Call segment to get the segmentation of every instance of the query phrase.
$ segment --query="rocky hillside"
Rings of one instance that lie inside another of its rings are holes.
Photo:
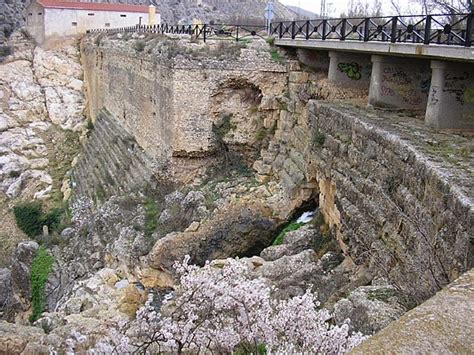
[[[264,11],[267,1],[261,0],[244,0],[246,1],[238,0],[136,0],[93,0],[93,2],[99,2],[139,4],[152,4],[156,6],[157,10],[161,15],[162,21],[170,24],[181,23],[189,23],[195,19],[208,23],[212,21],[216,23],[235,23],[258,24],[264,24]],[[280,3],[279,1],[275,1],[275,15],[276,19],[291,19],[296,18],[296,12]],[[300,13],[300,19],[306,15]],[[86,2],[89,0],[81,0]]]
[[[11,47],[6,44],[7,40],[14,31],[24,25],[24,10],[28,5],[30,1],[28,0],[5,0],[0,3],[0,60],[11,52]]]
[[[84,101],[82,90],[82,71],[79,61],[78,49],[76,44],[54,49],[45,50],[34,46],[18,32],[12,35],[12,41],[16,49],[14,54],[8,57],[0,67],[0,210],[4,223],[0,236],[5,247],[0,256],[0,264],[6,263],[5,256],[9,254],[11,246],[20,239],[24,238],[24,234],[15,227],[11,208],[19,202],[32,200],[45,201],[45,206],[53,207],[62,203],[64,193],[68,194],[68,187],[66,175],[78,150],[80,133],[85,126],[83,113]]]

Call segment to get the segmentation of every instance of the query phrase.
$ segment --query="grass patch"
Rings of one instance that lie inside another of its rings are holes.
[[[156,229],[158,225],[158,220],[157,222],[158,214],[159,212],[158,207],[154,199],[150,198],[147,198],[144,203],[145,215],[144,230],[145,228],[145,236],[150,237]]]
[[[27,235],[30,237],[34,237],[42,234],[42,229],[44,225],[48,226],[49,231],[53,231],[58,230],[61,224],[62,215],[64,214],[64,208],[55,208],[44,214],[41,202],[25,202],[15,206],[13,210],[17,226]]]
[[[281,245],[285,236],[288,232],[294,231],[298,229],[302,226],[304,225],[304,223],[292,222],[286,226],[277,236],[273,242],[272,245],[274,246]]]
[[[271,59],[279,64],[283,64],[284,62],[284,61],[280,54],[276,48],[272,48],[270,51]]]
[[[36,256],[32,262],[30,274],[32,312],[29,319],[32,323],[40,317],[45,308],[44,291],[46,283],[54,262],[54,257],[48,253],[46,249],[42,247],[40,247]]]

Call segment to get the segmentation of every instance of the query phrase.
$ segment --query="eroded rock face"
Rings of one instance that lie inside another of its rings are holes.
[[[82,70],[79,63],[79,53],[76,46],[72,45],[61,48],[49,50],[36,48],[33,52],[30,48],[15,54],[10,61],[0,65],[0,189],[10,198],[18,197],[24,191],[33,198],[48,198],[52,189],[53,180],[50,174],[51,164],[57,163],[51,160],[51,144],[54,144],[49,133],[55,125],[62,130],[81,131],[85,120],[83,115],[84,97],[82,93]]]
[[[155,268],[171,271],[175,261],[183,259],[185,255],[190,255],[193,263],[202,264],[207,260],[211,260],[227,256],[239,256],[251,255],[270,243],[276,228],[276,222],[269,216],[269,211],[257,205],[236,205],[221,209],[217,213],[207,224],[201,225],[196,232],[187,231],[180,233],[170,233],[155,244],[148,258],[149,265]]]
[[[365,334],[372,334],[384,328],[389,324],[403,315],[407,311],[400,303],[398,296],[398,292],[390,285],[384,286],[362,286],[351,292],[348,297],[337,302],[334,307],[335,313],[335,319],[338,324],[342,323],[347,319],[351,320],[350,326],[362,332]]]

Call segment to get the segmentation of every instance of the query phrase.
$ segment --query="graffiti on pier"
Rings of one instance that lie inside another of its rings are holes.
[[[388,82],[397,84],[404,85],[412,83],[412,78],[408,76],[406,72],[399,68],[390,66],[383,69],[382,82]]]
[[[381,86],[381,95],[384,96],[395,96],[395,93],[393,89],[385,86]]]
[[[353,80],[360,80],[362,76],[361,71],[362,68],[359,64],[355,62],[350,62],[352,63],[339,63],[338,66],[338,70],[346,74],[348,78],[352,79]]]
[[[466,88],[467,90],[466,83],[470,76],[468,72],[464,72],[459,75],[453,75],[449,73],[446,74],[444,80],[443,92],[450,94],[454,96],[456,101],[458,101],[462,105],[464,105],[466,96],[465,94]]]
[[[431,78],[426,78],[428,79],[422,79],[420,82],[420,88],[422,93],[427,94],[428,94],[430,89],[431,83]]]
[[[431,91],[429,98],[429,104],[432,105],[436,105],[439,101],[438,97],[439,87],[437,86],[432,86]]]

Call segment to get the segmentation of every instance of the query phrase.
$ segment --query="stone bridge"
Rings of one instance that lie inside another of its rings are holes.
[[[276,37],[275,44],[281,47],[297,49],[299,59],[309,66],[317,67],[326,66],[329,81],[339,87],[369,92],[369,105],[384,108],[424,111],[426,124],[435,128],[470,130],[474,129],[474,51],[471,46],[473,42],[473,14],[465,14],[453,18],[447,15],[413,16],[362,18],[327,19],[308,21],[298,21],[273,23],[271,33]]]

